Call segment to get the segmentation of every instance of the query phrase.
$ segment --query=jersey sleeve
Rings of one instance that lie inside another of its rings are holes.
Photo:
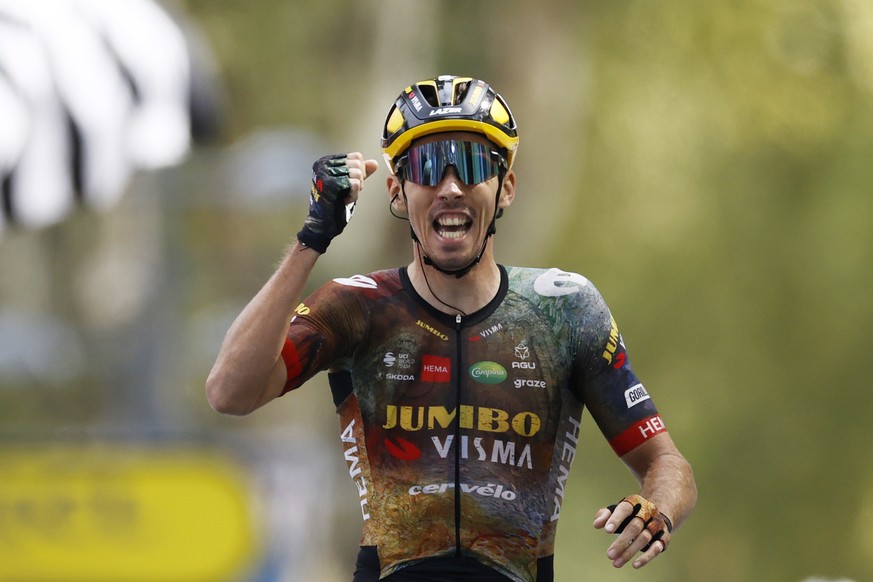
[[[367,323],[368,313],[362,306],[363,297],[353,286],[341,285],[333,281],[324,285],[307,297],[296,307],[282,351],[282,357],[286,366],[287,378],[283,394],[299,387],[319,372],[329,369],[342,359],[350,356],[357,339],[361,337]]]
[[[583,320],[585,339],[580,347],[577,371],[582,400],[617,455],[622,456],[656,435],[667,430],[648,391],[632,369],[627,348],[616,321],[601,295],[594,287],[590,285]]]

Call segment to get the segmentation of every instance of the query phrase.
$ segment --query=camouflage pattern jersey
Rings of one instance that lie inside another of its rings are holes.
[[[536,582],[538,558],[551,557],[568,475],[578,445],[583,406],[587,409],[619,456],[666,429],[650,397],[632,370],[618,328],[599,292],[584,276],[555,269],[501,267],[501,287],[495,298],[479,312],[461,317],[438,312],[414,291],[404,268],[333,279],[298,305],[282,353],[289,375],[284,392],[295,389],[319,372],[326,369],[340,421],[340,435],[345,459],[360,498],[363,526],[361,545],[377,548],[382,577],[429,557],[469,556],[517,582]]]

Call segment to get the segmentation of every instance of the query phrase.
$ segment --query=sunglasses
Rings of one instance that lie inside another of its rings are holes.
[[[449,165],[453,166],[460,180],[469,185],[479,184],[499,175],[500,168],[507,169],[507,163],[504,157],[487,145],[477,142],[458,140],[445,140],[418,145],[410,148],[396,163],[396,172],[399,177],[419,185],[433,187],[441,182]]]

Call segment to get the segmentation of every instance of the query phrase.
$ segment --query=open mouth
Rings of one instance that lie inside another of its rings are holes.
[[[460,238],[466,234],[470,229],[473,221],[464,216],[442,216],[433,221],[433,227],[437,234],[441,237],[449,239],[455,239]]]

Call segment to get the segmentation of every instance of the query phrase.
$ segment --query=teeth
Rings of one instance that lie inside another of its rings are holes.
[[[447,239],[458,239],[464,236],[468,228],[468,220],[466,216],[441,216],[435,220],[435,228],[440,236]]]
[[[464,233],[460,231],[442,231],[438,234],[444,238],[455,239],[453,238],[458,238],[462,237]]]

